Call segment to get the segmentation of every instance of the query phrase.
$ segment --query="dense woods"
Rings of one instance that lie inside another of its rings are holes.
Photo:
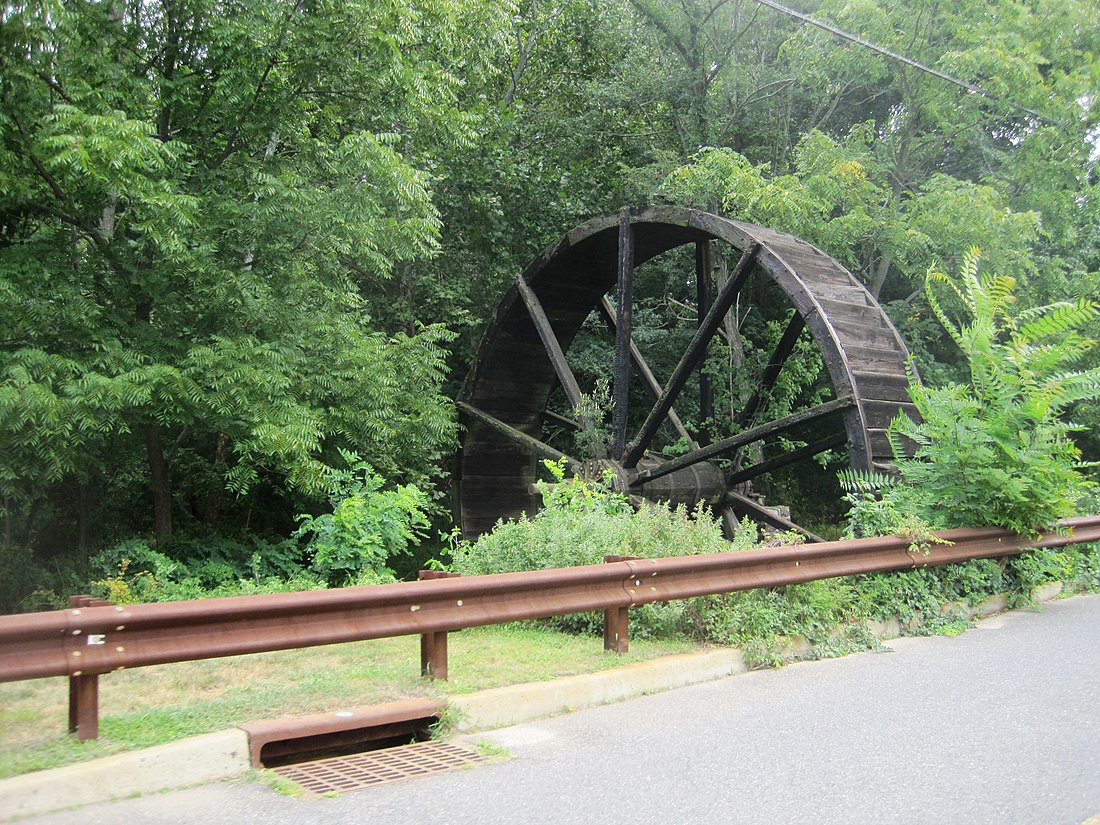
[[[630,204],[667,203],[696,206],[801,236],[842,261],[886,307],[931,386],[966,380],[972,373],[924,293],[925,273],[966,271],[968,248],[981,247],[981,268],[1013,279],[1021,308],[1100,296],[1100,8],[1092,0],[800,1],[797,9],[827,26],[815,26],[758,0],[630,0],[496,3],[488,0],[357,0],[222,2],[218,0],[77,0],[5,4],[0,24],[0,610],[42,608],[133,556],[135,541],[162,560],[188,561],[202,545],[205,563],[278,572],[303,552],[302,513],[331,546],[342,529],[386,536],[380,560],[416,538],[379,502],[387,489],[397,510],[429,512],[418,537],[449,531],[449,489],[457,427],[452,399],[499,297],[523,266],[549,242],[587,218]],[[694,285],[657,271],[640,285],[635,333],[657,365],[695,299]],[[1062,399],[1084,458],[1100,461],[1100,405],[1083,393]],[[356,494],[371,502],[369,514],[340,512],[341,502]],[[838,515],[818,500],[817,521]],[[1094,319],[1080,335],[1100,336]]]

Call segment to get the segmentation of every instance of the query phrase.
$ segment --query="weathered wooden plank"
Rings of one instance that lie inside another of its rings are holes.
[[[863,370],[880,371],[898,363],[901,353],[897,351],[879,347],[867,347],[846,343],[844,350],[853,371],[858,373]]]
[[[870,297],[865,290],[855,284],[836,284],[820,282],[804,281],[805,285],[815,297],[848,303],[858,306],[862,305],[873,308]]]
[[[473,450],[469,454],[463,453],[462,469],[468,468],[480,475],[486,476],[519,477],[532,474],[535,470],[536,457],[530,454],[514,455]]]
[[[829,321],[845,344],[849,341],[876,348],[897,350],[897,341],[894,331],[879,318],[857,320],[843,317],[829,316]]]
[[[875,307],[862,302],[855,303],[851,301],[830,298],[814,294],[828,319],[841,318],[855,322],[877,322],[882,320],[881,308]]]
[[[873,402],[889,402],[894,404],[909,403],[910,399],[906,387],[883,385],[870,385],[857,380],[858,394],[864,403]]]
[[[821,254],[811,254],[808,250],[817,251],[808,246],[806,250],[796,249],[788,245],[782,248],[775,244],[769,244],[769,248],[776,252],[783,260],[813,290],[819,285],[829,285],[839,287],[859,286],[854,277],[845,269],[837,267],[833,260]]]
[[[510,406],[515,402],[524,402],[530,400],[532,396],[531,387],[529,383],[522,382],[512,377],[507,379],[486,378],[479,382],[476,392],[470,401],[476,406],[483,407],[490,402],[500,405]]]
[[[867,428],[868,441],[872,454],[877,461],[881,457],[888,461],[892,455],[892,451],[887,437],[885,428]]]
[[[862,399],[861,404],[868,427],[882,429],[886,429],[899,412],[902,411],[914,418],[919,418],[914,405],[907,402],[903,403],[866,399]]]

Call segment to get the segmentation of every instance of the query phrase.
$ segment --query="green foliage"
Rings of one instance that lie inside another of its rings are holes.
[[[102,551],[92,558],[89,565],[92,576],[91,593],[117,604],[170,601],[319,589],[326,586],[324,580],[303,565],[300,551],[295,542],[285,541],[274,544],[257,540],[248,546],[227,540],[179,541],[173,543],[170,553],[154,548],[144,539],[128,539]]]
[[[720,524],[703,506],[691,513],[681,507],[674,510],[649,504],[634,512],[625,498],[598,483],[574,477],[566,479],[560,464],[547,463],[557,483],[540,485],[545,505],[534,517],[498,523],[495,528],[472,543],[463,541],[454,548],[452,569],[464,575],[474,575],[603,563],[606,554],[651,558],[696,553],[723,552],[755,545],[757,538],[756,527],[746,522],[733,545],[723,539]],[[689,603],[675,602],[664,605],[647,605],[631,613],[631,634],[642,638],[657,634],[690,632],[694,624]],[[552,625],[573,631],[602,632],[601,616],[587,614],[551,620]]]
[[[614,470],[605,469],[599,479],[586,479],[578,477],[567,477],[565,458],[558,461],[544,460],[543,464],[553,478],[553,482],[537,481],[536,486],[543,500],[544,508],[551,511],[562,511],[581,516],[587,513],[602,513],[614,516],[632,514],[632,508],[627,497],[611,488],[615,478]]]
[[[403,269],[438,254],[441,222],[432,187],[437,157],[474,140],[480,119],[460,98],[464,84],[495,75],[490,56],[510,9],[497,3],[411,0],[386,5],[348,0],[313,8],[269,0],[233,6],[199,0],[182,10],[155,4],[17,4],[4,7],[0,28],[0,306],[0,515],[7,540],[33,545],[45,501],[61,501],[65,523],[80,521],[93,548],[154,527],[161,543],[174,533],[205,534],[236,529],[285,533],[293,514],[323,498],[326,471],[339,463],[339,448],[360,452],[385,478],[431,486],[455,435],[454,409],[443,389],[452,334],[422,314],[393,311]]]
[[[607,425],[612,407],[610,385],[606,377],[599,377],[591,393],[582,393],[578,406],[574,412],[581,426],[575,437],[578,455],[586,460],[595,460],[606,459],[610,451],[611,433]],[[552,469],[559,482],[561,477]]]
[[[1077,564],[1077,554],[1056,549],[1036,549],[1008,561],[1005,570],[1006,574],[1014,579],[1016,587],[1022,594],[1029,594],[1033,588],[1053,581],[1069,582],[1075,579]]]
[[[679,635],[741,647],[750,663],[761,666],[782,664],[782,647],[794,636],[808,640],[811,656],[839,655],[877,645],[867,628],[867,621],[899,618],[909,633],[957,633],[966,626],[956,611],[945,611],[945,606],[958,603],[974,605],[995,594],[1007,592],[1024,601],[1035,585],[1060,578],[1084,589],[1100,587],[1100,544],[1051,552],[1030,553],[1007,562],[985,559],[940,567],[830,579],[771,589],[758,589],[637,608],[631,611],[631,634],[640,637]],[[542,486],[546,505],[534,517],[501,523],[474,542],[455,543],[452,569],[466,576],[601,563],[605,554],[652,557],[744,550],[760,545],[755,527],[746,521],[732,543],[722,539],[720,527],[707,512],[646,506],[636,512],[606,506],[617,495],[579,478],[565,479],[561,465],[549,464],[558,483]],[[875,498],[863,522],[874,536],[893,531],[912,536],[916,545],[931,538],[926,525],[898,510],[896,500]],[[894,477],[848,472],[843,479],[852,496],[872,496],[908,489]],[[552,619],[553,626],[576,632],[596,634],[602,631],[601,617],[593,613]]]
[[[916,444],[914,457],[899,459],[896,465],[909,485],[904,494],[908,506],[936,527],[999,525],[1025,534],[1052,527],[1059,518],[1074,515],[1078,502],[1090,485],[1078,471],[1080,452],[1069,436],[1073,426],[1061,418],[1068,406],[1079,400],[1100,397],[1100,368],[1077,369],[1095,345],[1081,330],[1098,316],[1096,303],[1080,300],[1016,311],[1013,278],[978,274],[978,251],[973,248],[964,258],[957,281],[933,269],[927,275],[928,304],[967,358],[971,383],[928,388],[911,381],[910,394],[921,418],[919,423],[901,414],[890,426],[896,454],[901,454],[903,437]],[[936,287],[947,289],[942,297]]]
[[[294,535],[298,538],[310,536],[306,549],[310,557],[310,569],[333,586],[383,583],[397,580],[389,566],[395,556],[406,553],[410,544],[424,535],[429,523],[424,513],[428,498],[414,485],[402,485],[390,490],[383,489],[384,481],[369,465],[351,454],[345,454],[350,470],[335,472],[330,477],[333,491],[330,497],[332,512],[316,516],[302,515],[298,517],[301,523]]]
[[[862,472],[847,468],[837,473],[840,485],[845,494],[843,500],[850,505],[845,532],[845,538],[855,538],[892,535],[902,536],[911,538],[911,549],[917,549],[933,539],[930,526],[918,512],[919,508],[914,500],[918,495],[914,490],[901,484],[897,477],[877,472]]]
[[[771,174],[766,166],[754,166],[747,157],[728,148],[704,148],[686,164],[674,170],[662,184],[661,194],[672,201],[705,207],[715,203],[731,217],[789,232],[821,247],[859,275],[873,293],[903,294],[919,281],[928,258],[950,259],[955,250],[982,242],[992,262],[1024,277],[1035,270],[1033,251],[1040,227],[1036,213],[1014,213],[1005,197],[993,188],[939,174],[931,177],[920,190],[900,196],[894,192],[888,165],[870,151],[876,136],[866,123],[854,125],[843,141],[817,131],[806,134],[793,152],[794,168],[787,174]],[[899,283],[886,285],[889,275]]]
[[[184,8],[154,3],[13,3],[0,13],[0,590],[5,608],[64,593],[97,549],[156,530],[155,550],[177,557],[169,537],[286,536],[294,514],[316,508],[344,448],[362,455],[390,484],[413,484],[439,502],[454,438],[453,387],[502,291],[540,247],[582,220],[628,203],[675,200],[792,231],[838,257],[886,302],[929,383],[960,382],[960,355],[914,295],[930,258],[956,265],[956,252],[980,241],[991,268],[1018,279],[1021,298],[1035,305],[1100,290],[1100,225],[1094,151],[1100,68],[1100,14],[1093,0],[816,2],[813,14],[1041,113],[1040,119],[853,47],[763,7],[713,0],[676,4],[645,0],[490,3],[483,0],[341,0],[317,6],[266,0],[236,5],[194,0]],[[675,315],[693,313],[682,264],[639,267],[635,336],[658,374],[666,374],[684,346]],[[743,354],[713,346],[709,364],[718,397],[716,432],[745,399],[745,376],[770,352],[785,311],[750,289],[729,328],[744,332]],[[775,415],[820,391],[815,355],[800,343],[764,412]],[[1070,414],[1094,432],[1071,433],[1087,457],[1100,458],[1100,405],[1081,399]],[[584,453],[599,456],[607,433],[595,415]],[[677,405],[689,427],[695,422],[688,390]]]

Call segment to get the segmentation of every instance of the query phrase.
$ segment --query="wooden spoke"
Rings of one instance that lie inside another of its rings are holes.
[[[691,373],[699,364],[718,326],[751,273],[756,255],[761,247],[755,242],[742,256],[734,272],[717,297],[674,371],[661,395],[654,405],[636,437],[623,453],[622,464],[629,467],[635,466],[654,436],[660,424],[664,420]]]
[[[577,409],[581,402],[581,393],[578,382],[574,376],[551,324],[538,298],[522,276],[516,278],[517,289],[534,324],[560,383],[572,408]]]
[[[631,340],[629,345],[631,361],[635,370],[642,380],[643,387],[652,400],[656,401],[662,392],[662,388],[636,344]],[[616,329],[615,316],[615,311],[607,297],[603,295],[598,303],[598,308],[609,329],[614,333]],[[669,408],[668,419],[678,436],[685,438],[691,445],[696,443],[683,424],[674,408]]]
[[[711,245],[710,241],[698,241],[696,246],[697,317],[699,325],[703,324],[713,301],[712,284]],[[704,445],[710,443],[712,422],[714,418],[714,393],[710,377],[701,371],[699,378],[700,423],[699,442]],[[703,350],[701,363],[705,364],[709,353],[709,347]]]
[[[740,523],[736,513],[732,507],[726,506],[719,507],[719,514],[727,535],[731,539],[736,536],[737,532],[740,527]]]
[[[551,410],[548,409],[543,412],[545,418],[557,424],[573,430],[582,430],[582,425],[577,420],[563,416]]]
[[[796,532],[804,536],[811,542],[824,542],[823,538],[814,534],[790,520],[776,514],[747,497],[734,492],[728,492],[725,500],[736,510],[750,516],[753,520],[767,524],[776,529]]]
[[[632,331],[634,247],[634,235],[630,220],[629,209],[624,208],[620,211],[619,224],[617,285],[617,306],[612,397],[612,457],[616,460],[622,457],[626,444],[626,433],[629,409],[629,388],[631,369],[630,347]]]
[[[542,455],[555,461],[565,460],[574,472],[583,472],[583,464],[575,459],[543,442],[513,427],[491,415],[467,403],[459,401],[455,404],[459,410],[486,425],[492,428],[533,453]]]
[[[762,404],[774,387],[786,361],[795,348],[799,337],[805,326],[805,322],[801,315],[795,312],[767,364],[762,375],[760,384],[753,394],[736,420],[738,426],[743,427],[752,421]]]
[[[665,475],[709,459],[717,457],[777,433],[789,430],[795,427],[854,406],[855,402],[850,396],[846,396],[750,429],[736,435],[703,447],[647,470],[635,474],[630,480],[630,486],[643,484]]]
[[[814,443],[746,468],[727,476],[727,482],[730,486],[744,482],[768,472],[811,457],[828,450],[844,445],[847,441],[847,435],[843,433],[838,433]]]

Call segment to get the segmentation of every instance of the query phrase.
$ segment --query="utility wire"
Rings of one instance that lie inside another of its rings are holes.
[[[971,93],[980,95],[996,103],[1016,109],[1042,121],[1063,125],[1063,121],[1040,113],[1009,100],[1002,99],[987,91],[975,83],[968,83],[896,52],[874,44],[864,39],[771,0],[754,0],[759,4],[802,21],[826,31],[838,37],[857,44],[886,57],[914,68],[962,88]]]

